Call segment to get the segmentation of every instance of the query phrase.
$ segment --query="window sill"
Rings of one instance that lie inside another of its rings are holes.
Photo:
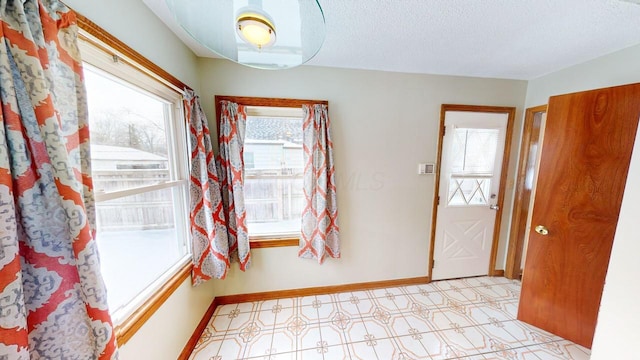
[[[250,248],[253,249],[265,248],[282,247],[290,247],[299,245],[299,237],[289,237],[287,238],[250,238]]]
[[[153,294],[139,307],[134,312],[115,327],[116,340],[119,346],[123,346],[163,304],[189,276],[193,265],[190,262],[181,268],[172,276]]]

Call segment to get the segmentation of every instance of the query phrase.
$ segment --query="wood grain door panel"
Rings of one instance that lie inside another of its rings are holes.
[[[551,97],[549,103],[537,188],[532,218],[530,239],[526,257],[518,319],[590,348],[592,343],[603,286],[616,227],[640,114],[640,84],[622,86]],[[533,231],[536,225],[544,225],[550,232],[544,236]]]

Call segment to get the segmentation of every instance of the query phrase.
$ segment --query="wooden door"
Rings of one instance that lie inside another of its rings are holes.
[[[549,102],[537,188],[535,197],[530,236],[523,277],[518,319],[590,348],[592,343],[603,287],[640,114],[640,84],[629,85],[552,97]]]
[[[512,213],[510,234],[505,271],[505,277],[512,279],[521,279],[523,262],[526,246],[526,242],[533,201],[533,190],[537,177],[542,129],[546,113],[547,105],[534,107],[526,110],[520,152],[519,164],[516,183],[516,193]]]

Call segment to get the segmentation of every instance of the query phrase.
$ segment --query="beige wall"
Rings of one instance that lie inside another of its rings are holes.
[[[214,95],[228,95],[318,99],[329,100],[337,177],[339,216],[342,244],[342,260],[328,260],[322,267],[310,260],[297,259],[295,248],[253,249],[253,267],[243,274],[234,266],[227,280],[215,282],[215,295],[233,294],[426,276],[432,204],[434,195],[434,175],[417,175],[417,163],[436,161],[440,107],[442,103],[514,106],[518,108],[514,139],[519,137],[526,82],[519,81],[426,75],[340,69],[305,66],[285,71],[260,71],[222,60],[200,59],[201,98],[210,123],[210,129],[214,129]],[[511,162],[508,194],[505,204],[510,205],[517,147],[515,146]],[[498,268],[504,268],[504,251],[500,251]],[[504,250],[508,226],[504,226],[501,246]],[[505,211],[504,223],[508,224],[509,211]]]
[[[634,275],[638,273],[637,262],[640,246],[635,225],[640,207],[640,186],[640,155],[636,144],[632,159],[618,224],[601,304],[591,360],[630,359],[637,357],[636,344],[640,343],[640,331],[637,326],[640,321],[640,310],[636,301],[640,296],[640,283]],[[526,107],[547,103],[548,96],[566,93],[619,85],[640,82],[640,46],[636,46],[530,81],[528,85]]]
[[[65,3],[94,22],[179,79],[195,89],[199,89],[199,78],[197,73],[196,56],[159,20],[153,14],[141,1],[117,0],[106,1],[88,0],[65,0]],[[157,360],[175,360],[210,304],[214,295],[214,283],[211,282],[197,288],[192,288],[188,278],[155,314],[120,350],[120,360],[152,359]]]
[[[589,61],[585,62],[563,70],[529,81],[527,89],[526,102],[526,108],[546,104],[549,96],[557,95],[625,84],[640,82],[640,46],[635,46]]]
[[[107,1],[91,0],[64,0],[64,3],[77,12],[83,15],[135,50],[197,91],[199,90],[199,79],[195,63],[197,58],[190,49],[179,40],[144,4],[141,0],[111,0]]]

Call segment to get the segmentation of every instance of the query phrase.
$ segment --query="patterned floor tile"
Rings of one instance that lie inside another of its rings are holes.
[[[306,296],[298,298],[298,305],[299,307],[310,306],[316,301],[316,296],[314,295],[312,296]]]
[[[255,311],[266,311],[271,310],[278,305],[278,299],[273,299],[275,300],[269,300],[261,301],[257,302],[256,309]]]
[[[531,349],[526,347],[519,347],[521,348],[507,349],[501,350],[496,352],[488,353],[483,354],[484,358],[488,360],[540,360]]]
[[[326,348],[326,352],[324,354],[324,360],[350,360],[351,358],[347,344],[341,344],[334,346],[330,346]]]
[[[563,341],[548,343],[527,347],[541,360],[589,360],[590,356],[588,350],[570,342],[563,340]]]
[[[200,342],[197,344],[196,348],[189,358],[191,360],[209,360],[215,357],[218,353],[223,343],[224,339],[222,336],[214,340],[208,340]]]
[[[447,345],[451,345],[458,349],[462,350],[466,353],[463,355],[474,355],[480,353],[480,349],[485,347],[476,347],[477,344],[472,344],[467,338],[464,333],[465,331],[461,329],[451,329],[449,330],[439,331],[438,333],[444,340]]]
[[[298,306],[298,302],[299,298],[286,298],[282,299],[278,299],[278,304],[281,308],[285,309],[286,308],[294,308]]]
[[[243,357],[249,358],[261,356],[266,356],[279,352],[274,348],[272,348],[273,339],[273,335],[274,335],[272,331],[263,331],[257,334],[256,334],[250,338],[243,338],[243,341],[246,341],[245,349]],[[295,350],[295,346],[293,349],[288,349],[288,351]]]
[[[229,314],[231,312],[236,309],[238,304],[224,304],[226,305],[222,305],[218,306],[214,312],[214,317],[217,316]]]
[[[250,312],[257,311],[260,304],[260,302],[246,302],[244,303],[239,303],[237,306],[237,310],[238,310],[242,313],[246,312]]]
[[[488,304],[475,304],[467,306],[467,314],[475,323],[480,324],[484,324],[491,323],[497,321],[511,321],[515,319],[515,318],[505,311],[503,309],[497,308]]]
[[[272,352],[276,354],[288,352],[295,352],[297,349],[297,337],[293,335],[285,329],[279,329],[273,331],[273,337],[271,346]]]
[[[432,284],[414,285],[406,286],[402,288],[405,293],[408,294],[414,294],[427,292],[438,291],[437,290],[436,286],[431,283]]]
[[[508,314],[514,319],[518,318],[517,317],[519,301],[515,300],[511,301],[503,302],[502,305],[503,311]]]
[[[502,328],[491,325],[480,325],[482,326],[464,328],[462,333],[467,340],[472,344],[472,348],[474,353],[504,352],[515,348],[522,347],[522,344]]]
[[[368,333],[366,328],[362,319],[356,319],[348,324],[345,330],[345,335],[349,343],[360,342],[367,340]]]
[[[389,297],[404,295],[403,290],[399,287],[393,287],[389,288],[385,288],[377,289],[370,290],[370,293],[372,293],[374,297],[378,298]]]
[[[502,300],[511,300],[518,299],[519,294],[514,291],[503,285],[490,285],[485,287],[477,287],[470,289],[473,291],[481,295],[487,296],[495,299]]]
[[[255,315],[254,321],[262,328],[267,328],[271,329],[275,328],[276,317],[277,313],[272,310],[264,310],[262,311],[258,311]]]
[[[420,340],[424,337],[420,334],[416,334],[412,336],[406,336],[396,337],[395,340],[397,344],[401,354],[407,359],[429,359],[431,358],[426,350]]]
[[[368,341],[366,342],[357,342],[349,344],[349,352],[351,356],[351,359],[356,360],[373,360],[378,359],[374,349],[374,344],[378,344],[374,341]]]
[[[334,346],[342,344],[347,342],[347,340],[343,328],[341,328],[341,324],[321,324],[320,331],[322,341],[326,342],[328,346]]]
[[[322,346],[322,341],[320,329],[320,325],[314,324],[305,327],[297,336],[297,344],[296,349],[297,351],[317,348],[317,347]]]
[[[348,301],[338,302],[336,304],[337,311],[344,313],[351,317],[355,317],[353,316],[359,317],[360,315],[359,308],[358,310],[357,304],[360,300],[356,300],[352,301]]]
[[[398,310],[398,312],[402,313],[410,311],[411,307],[414,302],[413,298],[408,295],[402,294],[404,295],[398,295],[394,297],[393,301],[395,305]]]
[[[383,360],[381,359],[397,360],[402,358],[406,359],[408,357],[404,355],[403,356],[402,352],[393,339],[379,339],[374,347],[374,350],[378,359]]]
[[[377,298],[373,299],[376,309],[374,309],[375,312],[378,308],[389,313],[399,313],[398,307],[396,306],[394,300],[393,302],[393,297],[388,297],[390,298],[383,297],[385,298]],[[361,312],[362,317],[367,315],[366,311],[365,313]]]
[[[315,324],[319,323],[318,309],[316,306],[310,305],[306,305],[308,306],[303,306],[297,309],[298,313],[298,317],[299,317],[310,323],[315,323]]]
[[[256,314],[254,313],[241,313],[232,320],[227,330],[227,334],[231,334],[246,333],[247,331],[254,332],[256,328],[260,330],[263,329],[260,325],[254,322],[253,320]]]
[[[430,332],[438,329],[434,322],[430,321],[428,315],[425,317],[414,314],[403,314],[404,319],[405,319],[409,326],[409,332],[412,333],[418,332],[421,333]]]
[[[245,344],[242,339],[236,336],[230,337],[225,337],[218,352],[217,357],[212,357],[216,360],[232,360],[239,359],[243,358],[245,348]]]
[[[432,292],[419,294],[413,294],[412,297],[417,301],[429,307],[446,307],[450,299],[445,296],[443,292],[437,291]]]
[[[374,318],[366,318],[362,320],[367,332],[367,334],[371,335],[377,339],[389,338],[393,336],[392,332],[388,325],[390,320],[387,318],[382,318],[382,320]]]
[[[318,315],[318,321],[321,323],[331,322],[332,318],[339,312],[338,307],[336,303],[330,302],[320,302],[315,305],[317,309]]]
[[[553,342],[563,340],[560,337],[520,321],[513,320],[513,321],[502,322],[503,328],[507,331],[522,344],[526,346],[531,345]]]
[[[358,308],[359,312],[362,317],[368,317],[372,316],[373,313],[377,307],[377,306],[373,301],[373,300],[366,298],[368,299],[360,299],[358,303],[356,305]]]
[[[447,345],[442,337],[441,337],[435,332],[429,332],[427,333],[423,333],[418,336],[420,342],[427,352],[431,358],[435,360],[444,359],[448,359],[447,354],[448,352]]]
[[[509,348],[515,348],[524,346],[524,344],[517,338],[510,333],[505,326],[504,323],[497,322],[497,323],[482,325],[474,328],[478,329],[484,336],[484,340],[489,342],[496,347],[498,343],[503,344]],[[468,332],[466,336],[473,342],[474,341],[471,337],[474,333]],[[492,351],[502,350],[498,348]]]
[[[470,287],[468,283],[462,279],[455,279],[453,280],[437,281],[432,283],[437,290],[444,291],[457,289]]]
[[[310,349],[297,352],[297,360],[324,360],[324,354],[322,350],[320,348],[320,350],[313,348],[315,349]]]
[[[276,311],[274,324],[274,328],[277,329],[281,328],[285,328],[295,319],[297,314],[295,308],[288,307],[286,308],[280,308],[279,304],[275,311]]]
[[[441,360],[446,359],[485,360],[588,360],[591,351],[554,335],[516,320],[520,283],[500,278],[479,277],[436,282],[430,284],[264,301],[218,306],[191,355],[190,360],[217,360],[240,359],[263,360],[344,360],[352,359],[381,360]]]
[[[355,292],[351,292],[352,296],[350,299],[351,300],[352,298],[356,298],[360,300],[362,300],[371,299],[371,295],[366,291],[353,291]]]

